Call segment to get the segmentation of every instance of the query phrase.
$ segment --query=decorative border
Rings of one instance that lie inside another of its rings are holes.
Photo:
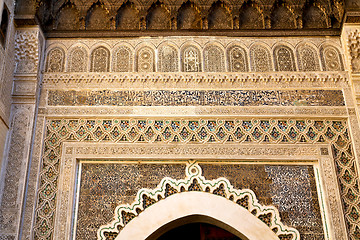
[[[237,106],[241,107],[246,106],[345,106],[345,102],[342,90],[325,90],[321,89],[309,90],[257,90],[243,89],[241,90],[145,90],[56,90],[48,90],[47,104],[50,106],[163,106]]]
[[[257,117],[260,115],[273,115],[286,117],[290,115],[295,116],[303,117],[304,115],[309,116],[326,118],[327,117],[333,118],[334,116],[342,118],[347,117],[350,113],[354,113],[355,109],[353,108],[339,107],[289,107],[280,107],[274,106],[270,108],[266,106],[256,107],[231,107],[227,106],[211,107],[204,106],[198,107],[184,106],[179,106],[171,108],[166,108],[166,112],[167,116],[177,116],[181,117],[192,116],[224,116],[228,117],[235,116]],[[123,115],[144,116],[157,116],[161,117],[164,116],[164,108],[160,106],[156,107],[139,106],[135,107],[119,107],[115,106],[101,107],[94,107],[92,108],[79,106],[75,107],[68,106],[66,107],[48,107],[44,108],[40,107],[38,110],[38,115],[45,115],[48,117],[56,117],[60,116],[64,117],[83,116],[83,117],[90,116],[107,116],[110,118]]]
[[[44,73],[42,83],[46,87],[54,86],[59,90],[59,86],[82,85],[99,87],[99,84],[111,84],[112,88],[116,84],[123,84],[130,83],[132,84],[139,83],[143,84],[147,82],[154,84],[178,84],[183,82],[187,84],[187,85],[192,83],[197,84],[203,83],[207,84],[218,83],[222,84],[226,83],[235,84],[242,84],[248,82],[253,84],[276,83],[284,82],[285,83],[295,82],[302,83],[311,83],[316,82],[323,83],[327,82],[332,83],[344,82],[348,86],[349,81],[346,72],[336,71],[338,72],[281,72],[247,73],[162,73]]]
[[[231,143],[288,144],[321,144],[326,143],[332,146],[334,159],[337,169],[337,176],[340,186],[341,198],[343,202],[346,223],[349,228],[350,236],[356,236],[359,232],[359,220],[360,216],[358,208],[357,172],[355,165],[353,151],[346,121],[342,120],[310,119],[306,120],[300,119],[251,119],[247,120],[231,119],[195,119],[191,120],[175,119],[164,120],[150,119],[111,119],[107,120],[101,119],[49,119],[46,124],[45,142],[42,166],[40,176],[40,184],[38,192],[38,201],[36,213],[35,232],[35,239],[45,239],[53,236],[56,195],[59,184],[58,179],[60,171],[59,165],[63,142],[91,142],[114,143],[164,143],[170,146],[193,143],[212,144],[218,143],[227,144]],[[344,239],[341,214],[333,216],[336,239]],[[339,208],[335,199],[329,198],[331,212],[338,212]],[[336,186],[332,186],[331,192],[337,191]],[[326,180],[326,184],[331,183],[334,179]],[[217,149],[219,155],[222,148]],[[137,151],[143,151],[137,147]]]
[[[167,177],[161,180],[156,189],[142,189],[138,191],[134,202],[130,205],[120,205],[116,207],[115,212],[114,221],[106,225],[100,227],[98,231],[98,239],[103,240],[113,239],[126,225],[130,221],[151,205],[174,194],[179,194],[186,191],[201,191],[221,196],[230,200],[243,207],[263,222],[281,239],[285,238],[291,240],[296,240],[300,239],[300,233],[294,228],[285,226],[280,220],[280,216],[278,210],[272,206],[262,206],[258,201],[254,192],[250,189],[236,190],[226,178],[219,178],[215,180],[207,180],[202,175],[202,169],[195,161],[187,163],[185,172],[187,176],[182,180],[177,180]]]

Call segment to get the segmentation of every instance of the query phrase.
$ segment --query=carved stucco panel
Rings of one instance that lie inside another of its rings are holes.
[[[75,173],[78,159],[92,159],[101,158],[110,160],[125,159],[130,159],[146,161],[149,157],[158,159],[158,161],[163,161],[169,159],[176,159],[181,160],[191,158],[200,159],[198,161],[211,162],[211,159],[218,158],[231,161],[238,159],[263,159],[287,162],[290,155],[293,160],[300,161],[319,161],[324,181],[330,181],[335,183],[336,176],[333,167],[331,163],[332,159],[327,157],[320,157],[322,153],[321,149],[325,147],[327,149],[327,145],[320,145],[316,146],[312,145],[295,146],[285,145],[263,146],[254,144],[250,145],[245,144],[241,146],[237,145],[228,146],[220,145],[190,145],[175,147],[167,145],[160,145],[156,147],[148,145],[143,145],[140,147],[136,144],[123,144],[105,143],[101,144],[87,143],[64,143],[61,160],[60,183],[65,185],[59,188],[59,201],[56,214],[57,224],[55,224],[55,239],[64,239],[72,234],[70,227],[71,225],[71,218],[74,200],[73,186],[75,185]],[[343,237],[337,239],[347,239],[344,230],[341,213],[339,210],[340,203],[339,198],[334,198],[332,194],[337,193],[337,185],[327,188],[325,199],[332,199],[331,207],[328,210],[331,217],[330,222],[331,226],[336,226],[330,238],[334,237],[334,235]],[[65,184],[65,180],[69,182]],[[331,191],[327,190],[331,187]]]
[[[15,105],[12,110],[13,114],[10,129],[11,132],[8,145],[7,154],[7,158],[3,170],[4,177],[5,181],[1,185],[2,189],[1,194],[1,203],[0,228],[2,233],[7,233],[13,236],[15,236],[18,229],[18,225],[20,220],[20,214],[23,198],[23,190],[25,182],[25,177],[27,168],[29,148],[29,144],[31,140],[32,127],[33,125],[32,114],[34,110],[34,106],[30,105]]]
[[[27,30],[20,30],[16,31],[15,45],[16,67],[16,73],[36,73],[38,69],[37,69],[39,61],[39,30],[31,29]]]

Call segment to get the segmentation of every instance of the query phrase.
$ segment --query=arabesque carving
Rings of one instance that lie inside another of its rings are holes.
[[[125,143],[162,143],[171,145],[181,143],[185,144],[190,143],[221,143],[225,144],[238,143],[249,143],[254,142],[263,144],[298,144],[303,143],[318,144],[329,144],[333,149],[334,160],[337,166],[337,176],[340,184],[339,188],[344,209],[345,220],[349,227],[351,236],[356,234],[359,228],[357,221],[360,217],[358,206],[359,199],[354,199],[352,193],[356,190],[358,174],[354,164],[355,159],[346,121],[341,120],[301,119],[290,119],[286,120],[276,119],[259,119],[245,120],[235,119],[231,120],[223,119],[195,119],[191,120],[175,119],[169,120],[149,119],[48,119],[46,126],[46,133],[44,144],[43,162],[40,176],[42,180],[39,188],[35,232],[37,239],[45,239],[51,235],[54,227],[52,217],[55,210],[52,204],[56,199],[57,183],[56,179],[59,173],[59,162],[62,142],[102,142]],[[140,147],[138,151],[142,151]]]
[[[98,231],[98,240],[107,240],[114,239],[125,226],[129,222],[143,212],[148,207],[172,195],[188,191],[195,191],[206,192],[220,196],[225,198],[244,208],[267,225],[280,239],[299,240],[300,236],[299,232],[294,228],[288,227],[281,223],[278,210],[272,206],[262,206],[258,201],[254,192],[249,189],[245,189],[239,190],[234,188],[226,178],[219,178],[215,180],[208,180],[203,176],[201,167],[195,162],[189,162],[186,167],[186,178],[182,180],[171,179],[167,177],[162,180],[155,189],[142,189],[138,191],[135,201],[130,205],[120,205],[116,207],[114,221],[106,225],[100,227]]]

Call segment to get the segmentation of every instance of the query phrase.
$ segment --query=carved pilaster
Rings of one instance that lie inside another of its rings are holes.
[[[347,69],[349,71],[350,79],[350,83],[352,86],[353,93],[356,100],[356,104],[360,107],[360,24],[349,23],[345,23],[343,28],[342,37],[343,47],[345,51],[344,53],[346,61]],[[358,117],[360,117],[359,112],[358,113]]]
[[[13,102],[11,109],[11,114],[10,129],[5,157],[0,176],[0,239],[18,239],[23,205],[24,195],[26,191],[26,185],[27,171],[32,143],[32,138],[36,105],[36,97],[40,80],[40,65],[44,38],[38,26],[30,28],[17,29],[15,39],[15,67],[12,96]]]

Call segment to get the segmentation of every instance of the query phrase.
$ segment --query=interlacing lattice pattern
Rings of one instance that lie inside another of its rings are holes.
[[[360,239],[360,234],[359,191],[358,177],[350,138],[345,120],[301,119],[250,119],[246,120],[234,119],[175,119],[169,120],[153,119],[54,119],[47,120],[45,142],[39,188],[35,230],[35,239],[52,239],[56,201],[56,194],[58,186],[59,170],[62,143],[71,141],[78,142],[147,143],[151,144],[160,143],[166,144],[181,143],[193,143],[206,144],[219,143],[223,144],[232,143],[265,143],[298,144],[305,143],[309,144],[326,143],[331,144],[334,155],[340,191],[344,208],[346,223],[352,239]]]
[[[203,177],[201,167],[195,162],[190,162],[186,168],[186,178],[182,180],[177,180],[170,178],[165,178],[158,184],[157,188],[151,190],[147,189],[142,189],[138,191],[136,198],[131,206],[126,204],[118,206],[115,211],[115,220],[111,223],[100,227],[98,234],[98,239],[105,240],[113,240],[125,225],[148,207],[157,202],[174,194],[189,191],[196,191],[205,192],[224,197],[236,203],[240,206],[246,209],[263,222],[282,240],[286,239],[291,240],[300,240],[300,234],[296,229],[285,226],[280,222],[280,215],[276,208],[272,206],[262,206],[258,201],[254,192],[249,189],[238,190],[234,188],[228,180],[224,178],[219,178],[215,180],[208,180]]]

